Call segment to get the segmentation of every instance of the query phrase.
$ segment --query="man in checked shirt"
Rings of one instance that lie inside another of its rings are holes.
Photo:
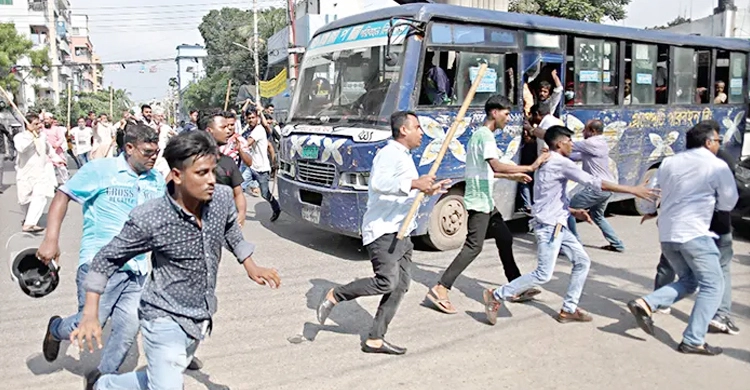
[[[148,363],[146,371],[101,376],[96,382],[94,389],[167,389],[182,388],[183,374],[199,343],[212,328],[212,316],[216,312],[217,302],[215,294],[217,272],[223,245],[230,249],[245,269],[249,277],[258,284],[277,288],[281,282],[276,270],[257,266],[252,259],[254,245],[245,241],[237,223],[237,213],[230,187],[216,184],[214,172],[219,151],[215,142],[207,133],[190,131],[175,136],[167,146],[164,155],[171,169],[172,180],[165,195],[135,208],[120,233],[95,256],[84,284],[86,300],[79,328],[70,335],[71,342],[77,341],[81,349],[87,344],[90,352],[94,351],[94,342],[102,349],[101,327],[97,317],[99,300],[109,277],[132,257],[151,251],[153,269],[142,295],[139,311],[144,352]]]

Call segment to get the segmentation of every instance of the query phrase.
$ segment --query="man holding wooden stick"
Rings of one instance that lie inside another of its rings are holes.
[[[357,280],[349,284],[331,289],[325,294],[317,308],[317,320],[323,325],[337,303],[356,299],[364,296],[383,295],[368,338],[361,346],[362,352],[398,355],[406,354],[406,349],[389,343],[384,338],[387,329],[408,289],[411,279],[411,260],[413,245],[410,239],[399,240],[396,236],[415,198],[420,191],[428,195],[443,193],[450,180],[444,180],[436,183],[434,175],[419,176],[410,151],[420,146],[423,133],[416,114],[412,112],[400,111],[391,115],[392,140],[378,152],[373,162],[369,185],[367,210],[364,216],[362,229],[363,243],[368,251],[375,273],[374,277]],[[417,226],[413,219],[406,232],[412,232]]]

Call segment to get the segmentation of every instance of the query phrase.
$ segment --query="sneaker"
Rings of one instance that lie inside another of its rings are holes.
[[[671,314],[671,307],[663,307],[665,308],[660,308],[655,311],[658,313],[667,315]]]
[[[715,333],[723,333],[733,335],[739,334],[740,329],[733,322],[728,316],[718,316],[713,318],[709,324],[709,331]]]
[[[494,296],[493,290],[487,288],[483,293],[483,298],[485,306],[485,311],[486,317],[488,321],[491,325],[495,325],[497,321],[497,314],[499,309],[501,305],[501,302],[497,300]]]
[[[679,352],[687,354],[696,354],[710,356],[714,356],[722,354],[723,352],[722,348],[718,347],[710,346],[709,344],[705,343],[701,346],[696,347],[682,342],[677,348]]]
[[[561,310],[557,316],[556,315],[556,319],[559,323],[582,322],[591,322],[593,319],[591,315],[581,309],[577,308],[575,312],[571,313]]]

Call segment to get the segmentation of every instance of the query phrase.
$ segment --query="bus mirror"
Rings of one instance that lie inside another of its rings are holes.
[[[399,58],[398,54],[392,53],[387,53],[385,56],[385,61],[386,65],[392,67],[397,65],[398,63]]]
[[[387,40],[384,58],[387,66],[394,66],[398,64],[399,57],[398,54],[391,53],[391,41],[393,32],[397,28],[407,27],[406,37],[413,34],[424,36],[425,32],[425,23],[414,19],[398,18],[391,18],[389,22],[389,28],[387,34]],[[397,22],[393,22],[397,20]]]

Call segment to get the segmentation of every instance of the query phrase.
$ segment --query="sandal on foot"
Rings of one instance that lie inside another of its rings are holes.
[[[447,314],[456,314],[457,310],[453,306],[449,299],[441,299],[435,291],[433,286],[428,292],[425,298],[430,302],[440,311]]]

